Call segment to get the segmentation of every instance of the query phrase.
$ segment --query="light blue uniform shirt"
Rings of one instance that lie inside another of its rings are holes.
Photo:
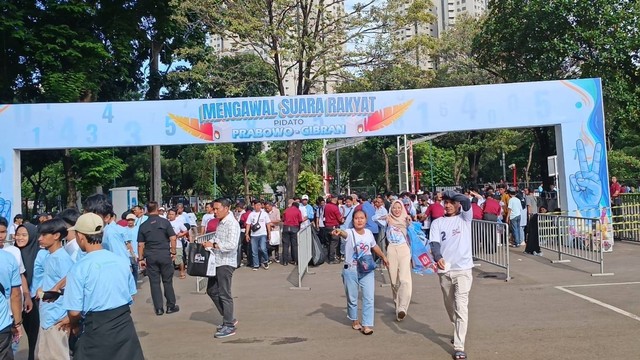
[[[19,265],[12,254],[4,251],[0,251],[0,282],[5,289],[5,295],[0,294],[0,330],[5,328],[13,323],[11,315],[10,298],[12,288],[21,286],[21,278],[19,270]]]
[[[128,260],[129,262],[130,254],[125,244],[126,240],[126,236],[124,232],[125,228],[113,222],[106,225],[104,229],[102,244],[103,248],[112,252],[117,255],[122,256]]]
[[[373,206],[371,202],[367,201],[362,203],[362,210],[366,213],[367,217],[367,221],[365,227],[366,228],[370,230],[373,234],[377,234],[379,232],[379,228],[378,225],[373,219],[374,216],[376,211],[374,206]]]
[[[32,280],[30,288],[30,293],[32,297],[36,296],[36,292],[42,285],[44,277],[44,263],[49,254],[49,252],[45,249],[40,249],[37,254],[34,264],[34,268],[33,273]]]
[[[47,291],[53,288],[62,278],[66,277],[73,264],[73,261],[65,249],[62,247],[53,253],[50,253],[44,262],[44,276],[42,284],[43,291]],[[67,313],[62,304],[64,296],[60,296],[56,301],[51,303],[43,302],[40,303],[40,326],[44,329],[48,329],[61,319],[65,317]]]
[[[340,229],[345,230],[352,228],[353,214],[355,210],[355,206],[353,205],[350,207],[344,206],[343,211],[344,223],[340,225]]]
[[[124,228],[125,238],[126,241],[131,241],[131,245],[136,256],[137,258],[138,254],[138,244],[137,240],[139,228],[139,226],[134,226],[133,228],[127,227]]]
[[[98,250],[88,253],[74,265],[67,277],[63,306],[65,310],[74,311],[80,311],[84,316],[87,312],[109,310],[132,303],[132,296],[136,294],[136,286],[130,268],[129,261],[106,250]]]

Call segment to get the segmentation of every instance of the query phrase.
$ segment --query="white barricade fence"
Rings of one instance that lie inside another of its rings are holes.
[[[201,293],[203,289],[206,291],[206,283],[208,279],[205,277],[196,277],[196,293]],[[201,235],[195,237],[194,243],[203,243],[211,240],[214,238],[215,232],[212,232]],[[186,248],[184,252],[185,259],[188,259],[188,253]]]
[[[505,269],[506,273],[506,280],[510,280],[509,243],[509,232],[508,225],[501,223],[491,221],[479,220],[472,220],[472,250],[474,258]]]
[[[309,264],[312,258],[313,234],[313,230],[311,225],[307,225],[299,230],[297,234],[298,249],[297,276],[297,285],[289,288],[292,290],[310,290],[310,287],[302,287],[302,280],[305,274],[309,273]]]
[[[596,276],[613,275],[613,273],[604,273],[604,250],[602,245],[603,231],[607,231],[601,225],[600,220],[595,218],[586,218],[562,215],[544,214],[538,214],[538,232],[540,247],[558,253],[558,259],[551,262],[558,263],[568,262],[571,260],[563,258],[563,255],[599,264],[601,272],[592,274],[592,276]]]

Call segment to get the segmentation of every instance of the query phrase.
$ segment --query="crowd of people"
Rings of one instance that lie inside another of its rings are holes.
[[[35,226],[16,215],[11,224],[0,218],[0,253],[7,261],[1,261],[0,278],[0,358],[10,359],[24,331],[28,341],[29,359],[83,359],[144,358],[131,318],[129,307],[137,290],[138,275],[148,276],[155,314],[159,316],[180,311],[173,286],[174,274],[177,268],[179,280],[186,278],[187,250],[198,234],[214,233],[212,239],[202,244],[216,258],[216,275],[208,279],[207,292],[223,319],[214,334],[217,339],[235,335],[238,321],[235,315],[231,290],[234,270],[244,266],[256,271],[278,264],[286,266],[298,263],[298,233],[302,228],[311,227],[321,240],[329,265],[341,264],[344,289],[347,296],[347,315],[352,328],[368,335],[373,334],[374,278],[370,268],[381,265],[388,268],[397,321],[403,321],[408,315],[412,295],[410,225],[418,221],[431,247],[433,260],[437,263],[445,307],[454,328],[452,340],[455,359],[465,359],[464,347],[468,318],[467,307],[472,278],[471,219],[508,223],[513,236],[511,246],[519,247],[524,243],[526,220],[540,210],[529,188],[522,191],[500,185],[495,189],[450,191],[416,194],[382,194],[372,197],[367,194],[338,195],[328,194],[312,203],[307,195],[290,199],[282,210],[270,201],[253,200],[250,205],[221,198],[205,205],[206,212],[199,224],[193,211],[188,211],[183,204],[167,209],[155,202],[133,207],[118,219],[107,197],[98,193],[86,199],[82,215],[75,209],[67,209],[53,217],[43,215]],[[361,291],[363,300],[361,320],[358,315],[358,296]],[[541,249],[527,247],[526,252],[539,255]],[[370,257],[375,265],[369,266],[362,262]],[[109,341],[99,341],[100,336],[107,336]],[[104,324],[88,328],[87,324]]]

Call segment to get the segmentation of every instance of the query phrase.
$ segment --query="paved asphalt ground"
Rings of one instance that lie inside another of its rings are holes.
[[[406,320],[396,323],[390,287],[376,287],[375,308],[375,334],[367,337],[351,329],[345,313],[345,296],[340,277],[341,265],[324,265],[312,269],[316,274],[304,276],[303,284],[310,287],[311,291],[291,290],[287,279],[293,268],[274,264],[267,270],[253,271],[242,267],[234,273],[233,291],[239,324],[236,336],[223,339],[213,339],[214,326],[222,321],[207,295],[195,293],[195,278],[173,279],[181,312],[169,315],[155,316],[151,302],[148,281],[142,283],[132,311],[139,337],[147,359],[263,359],[267,360],[304,359],[451,359],[452,347],[449,342],[452,328],[447,318],[436,276],[414,276],[412,302]],[[509,282],[484,275],[495,275],[502,270],[483,263],[475,269],[470,304],[470,323],[466,345],[469,359],[640,359],[640,244],[616,242],[613,253],[605,254],[606,270],[615,276],[592,277],[591,273],[598,272],[598,265],[579,260],[564,264],[550,264],[555,254],[546,252],[544,258],[525,255],[517,249],[511,249],[512,278]],[[25,359],[24,342],[17,359]],[[383,273],[377,274],[378,285],[384,284]]]

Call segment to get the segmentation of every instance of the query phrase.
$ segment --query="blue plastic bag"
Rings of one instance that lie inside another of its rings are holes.
[[[412,270],[413,272],[421,275],[437,273],[437,265],[433,258],[430,247],[424,234],[421,228],[421,223],[415,222],[410,226],[408,226],[407,231],[411,246],[412,266]]]

